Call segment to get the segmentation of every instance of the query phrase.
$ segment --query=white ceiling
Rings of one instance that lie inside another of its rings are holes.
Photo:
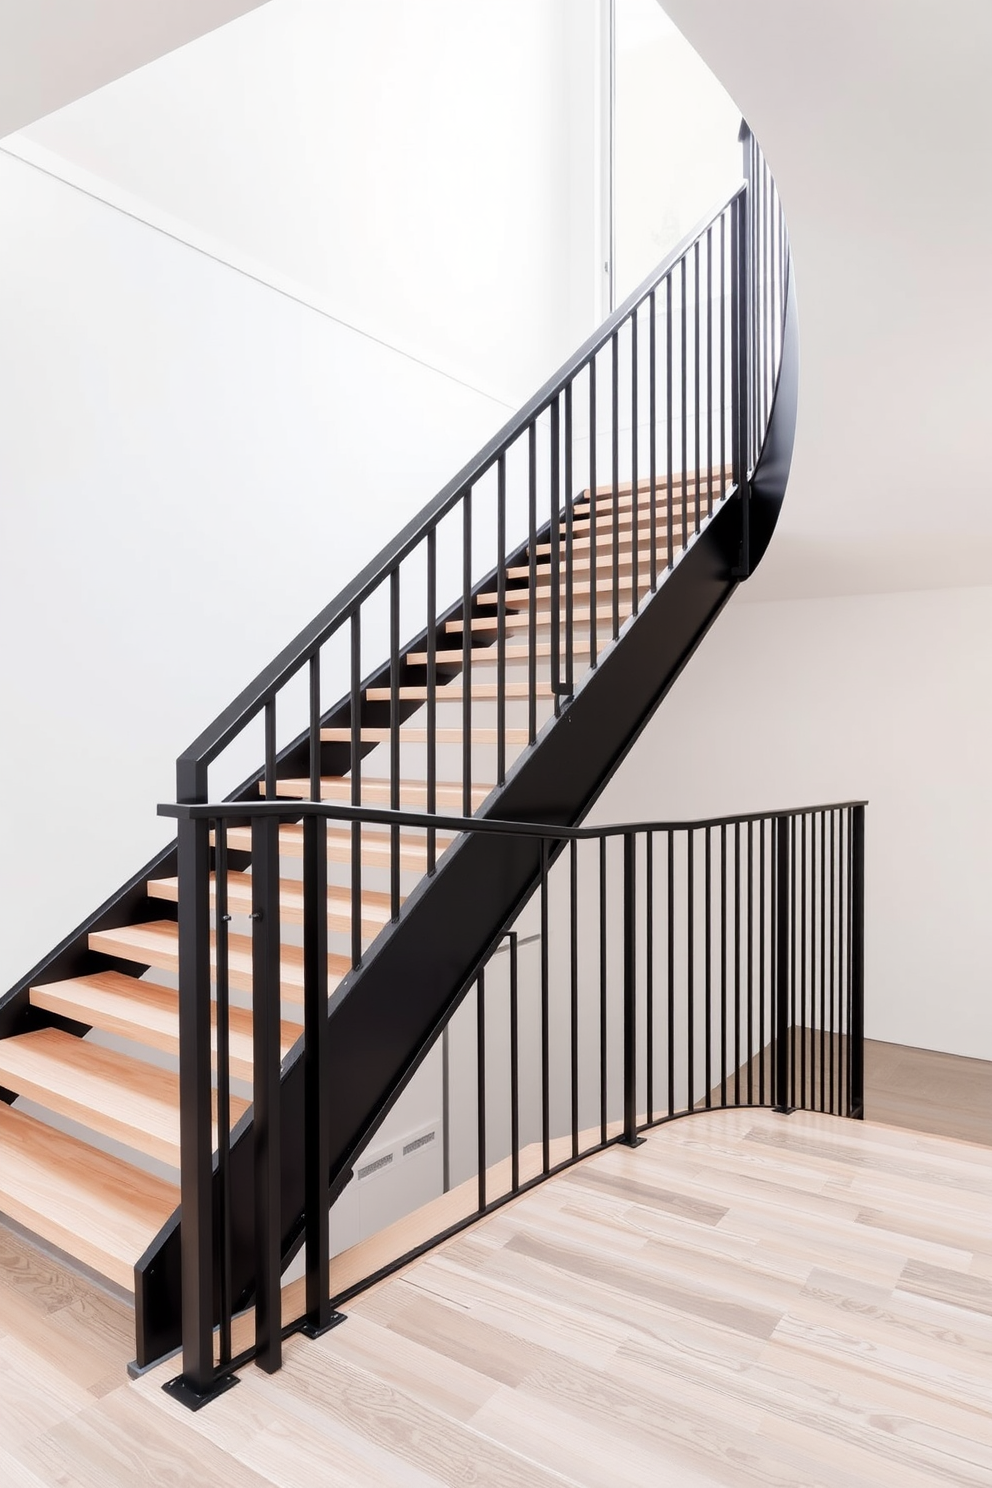
[[[792,238],[799,306],[802,373],[799,426],[792,479],[774,544],[748,589],[753,599],[992,584],[992,503],[986,445],[992,417],[992,119],[987,77],[992,56],[991,0],[666,0],[664,8],[735,99],[761,142],[781,191]]]
[[[10,133],[244,13],[264,4],[266,0],[0,0],[0,139]]]

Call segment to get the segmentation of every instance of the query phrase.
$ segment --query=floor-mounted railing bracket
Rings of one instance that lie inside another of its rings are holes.
[[[240,1382],[239,1377],[235,1374],[227,1373],[217,1377],[203,1392],[194,1388],[187,1382],[185,1375],[180,1375],[165,1383],[162,1388],[165,1392],[189,1410],[197,1411],[214,1400]]]

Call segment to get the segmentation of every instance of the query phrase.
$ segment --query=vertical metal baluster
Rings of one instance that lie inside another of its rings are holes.
[[[654,900],[653,873],[653,834],[649,831],[645,837],[645,898],[646,910],[645,929],[646,951],[646,1010],[645,1027],[646,1049],[646,1082],[647,1122],[650,1126],[653,1121],[654,1087],[653,1073],[654,1063]]]
[[[503,785],[506,773],[506,564],[507,560],[506,541],[506,453],[500,453],[497,463],[497,706],[496,712],[497,758],[497,783]]]
[[[607,953],[607,911],[606,836],[599,838],[600,944],[600,1112],[601,1142],[605,1144],[607,1135],[608,1071],[607,1064],[607,978],[608,974]]]
[[[687,395],[688,387],[687,364],[688,331],[687,322],[687,254],[681,258],[681,350],[680,361],[681,383],[681,447],[682,469],[681,479],[682,547],[687,547],[689,538],[688,485],[688,450]]]
[[[623,837],[623,914],[624,960],[623,982],[624,990],[624,1127],[623,1140],[627,1146],[638,1146],[636,1108],[637,1062],[636,957],[636,838],[634,832],[624,832]]]
[[[451,1189],[450,1134],[450,1016],[442,1028],[441,1041],[442,1063],[442,1191],[446,1193]]]
[[[550,537],[551,555],[550,600],[551,612],[550,673],[555,718],[560,715],[561,681],[561,647],[560,624],[561,618],[560,571],[561,559],[560,548],[561,508],[560,485],[560,403],[557,396],[550,406],[551,445],[550,494]]]
[[[612,493],[612,636],[615,641],[619,631],[619,433],[619,355],[618,332],[614,332],[611,339],[612,374],[611,385],[612,459],[611,467]]]
[[[741,922],[741,878],[740,845],[740,822],[734,824],[735,924],[734,1006],[734,1100],[736,1105],[740,1105],[740,1076],[741,1054],[740,1043],[741,1021],[741,949],[742,945]]]
[[[565,566],[566,570],[565,591],[565,693],[570,698],[574,692],[574,620],[573,616],[574,598],[573,507],[573,444],[572,383],[570,380],[565,389],[565,461],[564,465],[565,537]]]
[[[830,904],[829,908],[830,942],[829,964],[830,984],[830,1114],[839,1114],[839,1108],[835,1101],[835,1048],[837,1033],[837,1025],[835,1015],[836,1001],[835,958],[836,936],[836,865],[835,852],[836,842],[835,813],[831,808],[830,817]]]
[[[638,611],[639,595],[639,530],[638,453],[638,327],[637,310],[631,316],[631,375],[632,379],[631,396],[632,420],[631,453],[631,554],[632,614],[636,615]]]
[[[840,1114],[847,1114],[848,1108],[845,1098],[845,1078],[847,1070],[848,1046],[848,1031],[845,967],[845,928],[848,914],[847,885],[845,881],[845,868],[847,861],[845,846],[845,811],[841,809],[837,812],[838,830],[838,937],[837,960],[838,1004],[838,1023],[841,1039],[838,1049],[838,1110]]]
[[[712,248],[713,236],[711,224],[706,233],[706,374],[707,474],[707,516],[712,515],[713,503],[713,424],[712,419],[713,397],[713,360],[712,265]]]
[[[719,340],[720,347],[719,376],[720,395],[719,402],[720,430],[719,453],[720,465],[720,492],[721,502],[726,496],[727,485],[726,478],[726,419],[727,415],[726,394],[727,389],[726,378],[726,235],[727,212],[723,211],[720,218],[720,317]]]
[[[478,1212],[483,1213],[486,1208],[487,1197],[486,1168],[487,1161],[486,1120],[486,1038],[485,1015],[485,972],[482,968],[477,975],[477,1127],[478,1149]]]
[[[791,822],[787,816],[775,819],[774,864],[775,886],[775,967],[773,988],[775,1016],[775,1066],[774,1073],[775,1099],[774,1110],[786,1115],[794,1106],[794,1098],[790,1101],[789,1017],[790,997],[790,883],[794,882],[791,845]]]
[[[700,310],[701,306],[700,283],[700,244],[698,238],[693,247],[694,332],[693,351],[694,408],[694,533],[699,533],[701,516],[700,489],[701,480],[700,417]]]
[[[849,884],[849,944],[850,994],[848,1032],[850,1055],[848,1097],[848,1110],[850,1115],[864,1119],[864,888],[865,806],[859,805],[852,808],[850,825],[851,861]]]
[[[753,1076],[754,1054],[753,1011],[753,940],[754,918],[753,883],[753,822],[749,820],[747,824],[747,870],[746,874],[747,912],[747,943],[746,950],[747,966],[746,987],[747,1009],[747,1105],[753,1105]]]
[[[760,1050],[759,1075],[759,1105],[764,1106],[765,1102],[765,983],[766,967],[765,963],[766,883],[766,838],[765,823],[763,819],[759,823],[759,935],[758,939],[759,953],[758,983],[759,989],[759,1030]]]
[[[727,833],[726,824],[721,824],[720,831],[720,1004],[721,1038],[721,1105],[725,1107],[727,1103],[728,1069],[728,987],[727,964]]]
[[[304,1100],[306,1119],[304,1134],[305,1196],[305,1240],[307,1332],[315,1338],[341,1317],[331,1310],[329,1285],[329,1224],[328,1179],[331,1158],[330,1147],[329,1026],[327,1012],[328,978],[328,946],[327,824],[323,818],[309,814],[303,822]],[[320,716],[320,658],[317,652],[310,662],[310,710],[312,738],[318,732]],[[319,754],[311,753],[311,795],[315,801],[319,794]]]
[[[712,876],[711,829],[708,825],[704,830],[704,986],[705,1014],[704,1025],[705,1107],[710,1110],[712,1103],[713,1078],[712,1061],[712,915],[711,910]]]
[[[427,813],[433,815],[436,810],[436,639],[437,635],[436,552],[436,526],[432,525],[427,533],[427,643],[426,722],[427,744]],[[426,832],[427,874],[433,874],[436,863],[436,829],[431,826]],[[463,623],[468,623],[468,617],[463,617]]]
[[[542,1170],[546,1175],[550,1168],[550,1005],[548,880],[549,846],[547,839],[541,839],[541,887],[540,891],[541,937],[541,1067],[542,1115]]]
[[[230,1099],[229,1032],[229,934],[227,828],[225,818],[215,820],[216,1016],[217,1123],[217,1168],[220,1193],[220,1249],[219,1282],[220,1316],[218,1365],[222,1371],[230,1363],[232,1355],[231,1325],[233,1309],[231,1254]]]
[[[667,1050],[668,1116],[674,1116],[674,1050],[675,924],[674,859],[674,831],[669,827],[667,835]]]
[[[822,811],[819,813],[820,821],[820,1015],[821,1038],[820,1043],[820,1111],[825,1112],[827,1108],[826,1073],[826,1050],[828,1035],[826,1008],[826,913],[827,891],[826,868],[826,813]]]
[[[690,1112],[694,1107],[694,961],[695,957],[694,936],[694,832],[690,827],[687,831],[687,1063],[688,1067],[687,1108]]]
[[[589,603],[590,607],[589,622],[590,666],[596,667],[598,660],[597,603],[598,591],[597,556],[597,430],[596,426],[597,412],[596,357],[592,356],[589,362],[589,424],[590,434],[589,463]]]
[[[390,806],[393,811],[400,810],[400,734],[399,730],[400,690],[400,572],[398,564],[389,574],[390,688],[390,726],[389,731],[390,769]],[[390,827],[390,915],[393,922],[398,919],[400,910],[400,828],[395,824]]]
[[[510,978],[510,1038],[511,1108],[511,1190],[516,1193],[520,1185],[519,1162],[520,1137],[519,1126],[519,1030],[518,1007],[518,933],[512,930],[509,934]]]
[[[809,980],[810,1002],[809,1014],[810,1028],[810,1085],[808,1110],[816,1110],[817,1090],[816,1072],[818,1048],[822,1046],[822,1029],[818,1029],[816,999],[816,915],[817,893],[816,858],[816,813],[809,813]],[[817,1038],[818,1031],[821,1036]]]
[[[280,918],[278,821],[274,818],[255,819],[252,824],[252,914],[253,1122],[255,1261],[255,1361],[264,1372],[273,1373],[281,1366],[281,1218],[280,979]],[[266,706],[267,760],[270,713],[275,713],[272,702]]]
[[[577,1158],[579,1154],[579,1051],[578,1028],[578,968],[577,855],[578,843],[574,837],[569,844],[570,941],[570,1084],[572,1140],[572,1158]]]
[[[807,954],[807,822],[806,813],[802,813],[800,821],[801,853],[800,938],[800,974],[799,993],[800,1003],[801,1053],[800,1103],[802,1109],[807,1109],[807,1044],[808,1040],[806,996]]]
[[[672,295],[673,277],[671,271],[665,279],[666,293],[666,490],[667,512],[667,566],[669,570],[674,566],[673,465],[673,353]]]
[[[796,820],[793,816],[790,820],[790,914],[790,988],[791,1040],[790,1062],[791,1078],[790,1082],[791,1106],[796,1108],[796,1076],[797,1070],[796,1047],[797,1013],[797,881]]]
[[[470,621],[473,600],[472,593],[473,552],[472,521],[473,489],[471,485],[463,494],[462,608],[464,620],[462,632],[462,794],[462,811],[465,818],[473,815],[472,776],[472,633]],[[531,605],[535,601],[531,591]]]
[[[362,710],[361,687],[361,610],[357,605],[350,617],[350,654],[351,806],[358,808],[361,804],[361,724]],[[351,958],[354,967],[359,967],[362,959],[362,825],[356,819],[351,825]]]
[[[265,798],[274,802],[278,797],[277,770],[277,749],[276,704],[273,696],[266,703],[264,709],[264,768]]]
[[[656,357],[656,292],[652,290],[649,296],[649,430],[650,506],[650,584],[652,593],[657,589],[657,436]]]
[[[528,429],[528,516],[529,520],[528,541],[529,567],[528,650],[528,742],[532,744],[536,738],[537,696],[537,518],[537,468],[536,423],[531,422]]]

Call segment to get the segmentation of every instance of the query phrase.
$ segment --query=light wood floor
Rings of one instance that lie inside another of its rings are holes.
[[[250,1365],[237,1387],[195,1416],[173,1403],[158,1387],[175,1363],[130,1383],[121,1378],[132,1343],[130,1312],[8,1232],[0,1232],[0,1478],[6,1488],[127,1488],[147,1484],[300,1488],[454,1485],[722,1488],[982,1485],[992,1484],[992,1179],[989,1150],[977,1145],[817,1115],[719,1112],[662,1127],[638,1150],[612,1149],[537,1189],[350,1305],[348,1322],[316,1343],[290,1339],[283,1371],[270,1379]]]
[[[992,1146],[992,1062],[877,1041],[865,1040],[865,1114],[872,1120]]]

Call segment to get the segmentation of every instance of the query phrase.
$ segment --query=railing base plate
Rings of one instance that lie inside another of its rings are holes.
[[[190,1410],[197,1411],[239,1383],[238,1375],[225,1374],[218,1377],[205,1392],[197,1390],[190,1385],[184,1376],[180,1375],[165,1383],[162,1390]]]
[[[345,1321],[348,1315],[338,1312],[332,1312],[327,1322],[321,1325],[306,1321],[301,1325],[299,1331],[310,1340],[318,1339]]]

